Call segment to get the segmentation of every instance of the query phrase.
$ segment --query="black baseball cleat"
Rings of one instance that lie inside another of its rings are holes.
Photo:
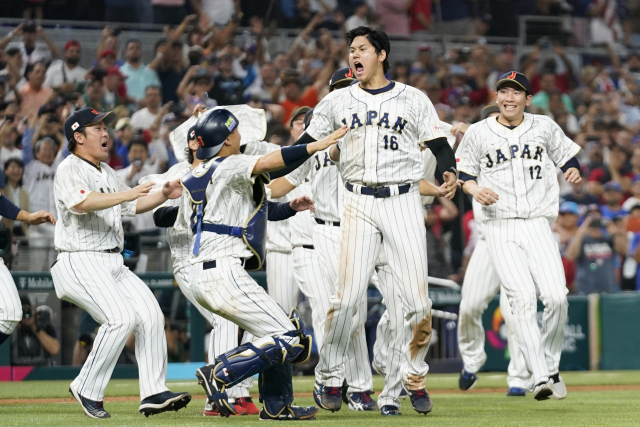
[[[459,388],[464,391],[471,389],[475,384],[479,378],[474,373],[468,372],[463,368],[459,378]]]
[[[103,418],[109,418],[112,416],[104,409],[102,401],[94,401],[81,396],[79,393],[70,386],[69,391],[73,396],[81,405],[86,415],[92,418],[100,419]]]
[[[319,408],[314,406],[305,407],[293,406],[286,406],[279,414],[275,415],[269,414],[263,407],[259,415],[259,421],[277,421],[300,420],[316,420],[315,415],[319,412]]]
[[[384,405],[380,410],[381,415],[386,416],[392,416],[401,415],[401,413],[398,407],[393,405]]]
[[[208,399],[217,410],[221,416],[228,417],[232,415],[237,415],[237,410],[235,406],[229,403],[227,394],[224,390],[224,385],[218,382],[214,377],[214,365],[206,365],[196,370],[196,376],[200,385],[202,385],[207,395]]]
[[[359,411],[373,411],[378,410],[377,403],[371,397],[372,392],[370,390],[366,392],[356,393],[352,393],[347,399],[350,410]]]
[[[331,412],[335,412],[341,410],[342,400],[342,391],[341,387],[332,387],[322,386],[320,395],[321,407],[324,409],[330,410]]]
[[[177,411],[187,406],[191,399],[191,395],[186,392],[175,393],[168,390],[143,399],[139,408],[139,412],[146,416],[146,417],[168,411]]]
[[[433,407],[433,404],[428,393],[425,389],[421,389],[417,390],[407,390],[413,407],[418,413],[427,414],[431,412]]]

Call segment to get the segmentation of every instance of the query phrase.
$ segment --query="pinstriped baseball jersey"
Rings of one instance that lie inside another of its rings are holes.
[[[261,157],[239,154],[230,156],[218,165],[206,189],[207,205],[204,212],[203,222],[231,226],[243,226],[255,209],[255,204],[252,197],[255,178],[252,174],[253,168]],[[201,237],[199,255],[190,257],[189,261],[193,264],[223,257],[250,258],[252,254],[242,239],[233,236],[207,232],[203,232]],[[188,197],[183,197],[175,228],[179,232],[190,230],[190,221],[192,213],[192,203]],[[217,158],[214,158],[197,166],[193,173],[197,176],[203,175]]]
[[[315,224],[313,217],[313,215],[310,210],[305,210],[307,211],[299,212],[288,220],[290,223],[290,232],[291,244],[293,247],[306,245],[313,246],[313,228]],[[289,193],[290,200],[306,195],[311,195],[308,182],[303,184]]]
[[[34,159],[25,166],[24,171],[24,187],[29,194],[30,208],[33,212],[44,210],[51,213],[56,217],[56,212],[55,201],[53,196],[54,192],[54,181],[56,170],[59,164],[55,162],[50,166]]]
[[[419,144],[436,138],[445,136],[439,124],[437,113],[427,96],[418,89],[393,81],[388,87],[370,93],[361,88],[359,84],[330,92],[314,109],[314,116],[306,132],[314,138],[321,139],[346,124],[351,129],[339,143],[341,171],[345,181],[368,186],[380,186],[394,184],[419,182],[422,178],[424,171],[423,158],[420,154]]]
[[[106,164],[101,162],[99,167],[76,155],[70,155],[59,165],[54,182],[54,193],[58,217],[58,221],[55,227],[55,246],[57,250],[66,252],[87,251],[99,251],[117,248],[123,249],[124,234],[122,227],[121,216],[135,216],[137,201],[126,202],[107,209],[84,213],[77,211],[74,207],[86,199],[91,192],[122,192],[130,189],[116,176],[116,172]]]
[[[267,224],[267,238],[266,247],[267,251],[274,251],[286,253],[291,253],[291,229],[290,231],[291,218],[286,220],[273,222],[270,220]],[[245,147],[244,155],[256,155],[261,156],[281,148],[280,146],[263,141],[249,141]],[[280,203],[291,201],[290,196],[286,196],[271,200]]]
[[[579,152],[580,147],[565,136],[560,127],[551,119],[545,116],[525,113],[523,122],[512,130],[502,125],[493,117],[486,119],[471,126],[464,136],[459,155],[460,161],[458,165],[459,170],[478,178],[478,184],[490,188],[499,195],[499,200],[494,205],[482,207],[486,220],[495,219],[545,217],[553,220],[558,214],[558,192],[552,190],[558,186],[554,167],[549,160],[561,167]]]
[[[179,232],[173,227],[166,228],[166,238],[170,248],[173,261],[174,272],[189,264],[188,259],[191,252],[192,236],[191,230]],[[160,189],[164,182],[168,181],[172,181],[183,176],[187,171],[191,169],[191,166],[186,160],[171,167],[167,172],[156,179],[157,184],[154,189]],[[183,198],[188,198],[183,193],[183,197],[168,200],[157,208],[153,212],[162,207],[180,206]]]
[[[286,176],[287,180],[297,187],[302,186],[308,179],[309,183],[309,194],[312,194],[314,199],[315,217],[326,221],[339,222],[343,205],[343,195],[344,187],[336,164],[329,157],[329,150],[327,149],[315,154],[300,167]]]

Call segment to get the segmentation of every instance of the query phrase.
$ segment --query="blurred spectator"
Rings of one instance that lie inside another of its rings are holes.
[[[120,67],[120,71],[125,77],[125,83],[127,90],[127,94],[136,101],[141,101],[145,96],[147,87],[151,86],[155,86],[159,87],[160,83],[156,72],[143,64],[141,60],[142,56],[141,42],[136,39],[130,39],[125,46],[125,57],[127,62]]]
[[[51,323],[51,309],[46,306],[40,306],[34,311],[31,303],[28,298],[23,296],[21,299],[23,313],[23,317],[16,329],[12,342],[12,365],[23,365],[34,366],[53,365],[52,357],[57,355],[60,350],[60,342],[56,336],[56,332]]]
[[[557,89],[552,89],[548,95],[548,113],[561,127],[566,135],[575,135],[580,132],[581,128],[577,119],[574,114],[569,113],[563,98],[568,96],[563,94]],[[537,96],[543,92],[539,92]]]
[[[588,191],[594,195],[601,196],[606,188],[605,184],[610,182],[618,186],[614,188],[620,188],[621,194],[629,189],[630,181],[633,176],[626,161],[626,152],[619,144],[611,144],[609,150],[609,162],[605,165],[602,158],[597,157],[602,155],[602,151],[599,145],[592,146],[590,157],[592,161],[587,179],[588,183]]]
[[[51,88],[43,86],[46,70],[46,65],[41,62],[36,62],[27,75],[27,83],[18,90],[22,99],[21,107],[20,111],[23,116],[28,117],[31,115],[35,116],[40,108],[40,107],[47,103],[53,92]]]
[[[201,0],[200,10],[207,16],[211,23],[220,26],[226,25],[239,11],[238,7],[240,2],[232,0]],[[189,3],[193,5],[193,0]]]
[[[115,148],[117,153],[121,156],[123,163],[123,167],[129,166],[128,157],[128,147],[134,135],[134,129],[129,118],[125,117],[118,120],[115,127],[116,133]]]
[[[617,255],[626,255],[627,245],[626,235],[612,221],[609,226],[609,234],[604,234],[603,229],[606,224],[598,217],[589,216],[585,220],[570,243],[567,249],[567,257],[576,262],[576,278],[575,291],[584,294],[607,292],[614,292],[620,289],[616,281],[615,267]]]
[[[255,96],[259,98],[266,103],[272,103],[279,89],[277,83],[277,73],[274,64],[270,62],[265,62],[260,69],[260,77],[253,82],[245,91],[245,97],[248,98]]]
[[[531,81],[531,92],[534,96],[540,90],[542,90],[541,81],[543,74],[554,74],[554,82],[547,81],[547,88],[550,89],[554,87],[561,90],[565,95],[569,90],[573,77],[573,67],[570,60],[566,55],[563,47],[560,43],[556,42],[552,44],[548,38],[543,38],[535,45],[527,57],[522,62],[521,68]],[[564,70],[558,70],[557,59],[559,59],[563,65]],[[543,52],[546,59],[542,64],[539,64]],[[548,50],[553,49],[553,54]],[[573,107],[568,110],[573,112]]]
[[[0,140],[2,147],[0,150],[0,166],[4,165],[10,158],[16,158],[22,160],[22,151],[16,147],[18,138],[18,132],[16,126],[12,123],[4,122],[0,128]]]
[[[565,272],[565,276],[568,289],[573,290],[575,279],[575,271],[576,267],[574,261],[567,258],[566,252],[569,243],[577,234],[580,217],[578,205],[574,202],[564,202],[560,204],[559,214],[554,229],[559,245],[560,252]]]
[[[119,89],[124,83],[124,77],[116,66],[112,66],[107,69],[107,75],[104,79],[104,92],[103,99],[105,110],[111,110],[118,105],[125,104],[127,100],[126,97],[121,97]]]
[[[104,94],[105,93],[103,80],[99,78],[94,78],[88,83],[86,88],[86,92],[84,96],[85,102],[87,107],[92,108],[100,112],[105,111]]]
[[[153,22],[157,24],[168,24],[179,25],[185,16],[185,0],[150,0],[153,7]],[[200,2],[197,0],[189,0],[190,5],[196,10],[200,10]]]
[[[59,51],[51,39],[47,36],[42,27],[38,26],[33,20],[27,20],[19,25],[0,41],[0,50],[17,48],[21,54],[22,58],[22,65],[20,71],[21,75],[27,77],[26,72],[28,67],[40,62],[48,63],[51,59],[59,57]],[[16,36],[22,36],[22,40],[18,42],[10,42]],[[42,39],[44,44],[35,42],[38,38]]]
[[[209,96],[216,101],[218,105],[223,106],[230,105],[234,105],[242,102],[243,85],[242,80],[233,75],[233,66],[234,56],[230,53],[225,53],[220,59],[218,75],[214,76],[214,82],[213,87],[209,92]]]
[[[437,12],[440,8],[442,21],[441,26],[444,34],[455,35],[467,35],[473,27],[470,13],[469,0],[434,0],[434,10]]]
[[[107,128],[107,132],[109,137],[107,145],[108,151],[108,157],[104,162],[108,164],[112,168],[115,170],[119,170],[123,168],[123,160],[116,150],[116,146],[115,142],[116,136],[115,130],[112,128]]]
[[[445,243],[441,236],[443,224],[453,220],[457,217],[459,212],[455,204],[445,198],[438,198],[436,203],[426,206],[425,224],[427,232],[427,242],[428,250],[431,255],[428,258],[429,269],[431,277],[447,278],[454,273],[453,269],[445,256]]]
[[[462,65],[454,64],[449,67],[450,86],[442,91],[441,102],[455,107],[462,98],[468,98],[473,105],[481,105],[486,103],[488,98],[489,93],[486,86],[486,77],[477,79],[475,77],[480,77],[476,68],[470,65],[468,68]],[[468,83],[475,83],[475,87],[471,87]],[[469,70],[473,70],[473,75],[469,75]]]
[[[78,65],[81,59],[81,44],[76,40],[70,40],[65,44],[64,53],[64,59],[60,59],[53,62],[46,71],[44,86],[55,89],[59,92],[71,92],[77,89],[78,84],[83,83],[87,70]]]
[[[591,39],[594,44],[600,44],[621,43],[625,40],[623,30],[618,12],[619,2],[615,0],[592,0],[588,10],[588,15],[591,17],[590,24]]]
[[[179,98],[185,107],[185,111],[192,111],[198,103],[202,103],[206,93],[207,101],[204,103],[206,107],[215,107],[217,104],[215,100],[208,98],[208,92],[213,88],[213,79],[207,67],[202,67],[194,65],[187,71],[178,87],[177,92]]]
[[[409,80],[410,64],[405,61],[399,61],[394,63],[393,67],[391,71],[391,79],[398,82],[405,84],[409,84]]]
[[[410,32],[413,34],[434,33],[432,25],[432,0],[414,0],[409,10],[410,22]]]
[[[314,17],[314,15],[310,7],[309,0],[295,0],[295,12],[293,16],[287,17],[284,13],[279,26],[285,28],[295,28],[300,29],[305,27],[311,22]],[[317,16],[321,19],[322,15],[318,14]]]
[[[627,212],[622,207],[623,192],[622,187],[617,181],[609,181],[604,186],[604,190],[603,197],[604,203],[601,207],[601,210],[603,217],[612,220],[619,216],[624,216]]]
[[[368,22],[367,17],[369,10],[367,4],[363,1],[357,1],[353,6],[354,10],[352,15],[346,19],[344,26],[347,32],[355,28],[362,26],[367,26]]]
[[[152,123],[156,120],[157,116],[161,111],[161,88],[158,86],[148,86],[145,91],[145,95],[144,102],[146,107],[134,112],[131,118],[131,124],[134,129],[149,129]]]
[[[531,105],[540,108],[544,111],[549,111],[549,98],[551,94],[560,91],[556,86],[556,76],[554,72],[546,71],[540,75],[540,90],[531,98]],[[561,93],[562,101],[568,113],[575,113],[571,99],[568,95]]]
[[[588,206],[595,204],[599,204],[599,198],[592,194],[586,191],[584,181],[577,184],[571,184],[572,192],[563,196],[562,199],[567,202],[572,202],[577,204],[579,209],[579,214],[581,218],[587,215]]]
[[[376,0],[376,12],[380,15],[384,31],[390,36],[395,36],[407,38],[410,34],[409,21],[409,14],[408,12],[415,0]]]
[[[4,165],[4,171],[6,184],[0,192],[7,197],[17,206],[21,209],[27,212],[31,212],[29,202],[29,195],[23,186],[24,163],[17,158],[10,158]],[[14,235],[21,236],[28,236],[28,224],[20,221],[13,221],[3,217],[3,221],[7,227]]]

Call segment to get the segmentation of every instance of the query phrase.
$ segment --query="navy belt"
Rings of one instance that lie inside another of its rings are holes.
[[[115,253],[120,254],[122,252],[119,247],[115,247],[115,248],[104,250],[101,252],[108,253]]]
[[[373,196],[375,198],[384,198],[391,197],[391,187],[374,187],[360,186],[360,194],[365,195]],[[405,184],[403,185],[398,185],[398,195],[404,194],[408,192],[411,188],[411,184]],[[347,182],[345,185],[346,189],[351,192],[354,192],[354,184]]]
[[[216,260],[211,260],[213,261],[208,261],[203,263],[203,270],[207,270],[209,269],[216,268]],[[246,260],[243,258],[240,259],[241,263],[241,265],[243,268]]]
[[[302,248],[314,250],[315,249],[313,245],[302,245]]]
[[[340,226],[340,222],[339,221],[335,222],[329,221],[325,221],[321,219],[315,218],[316,223],[320,225],[326,225],[339,227]]]

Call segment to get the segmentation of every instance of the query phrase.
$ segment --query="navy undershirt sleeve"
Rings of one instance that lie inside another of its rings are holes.
[[[0,198],[0,215],[4,217],[12,220],[16,220],[19,213],[22,210],[17,206],[6,196],[2,195]]]
[[[179,209],[178,205],[173,207],[162,207],[156,210],[153,214],[154,224],[158,227],[167,228],[172,227],[177,219]]]
[[[268,213],[268,221],[278,221],[285,220],[293,216],[297,213],[290,205],[289,203],[280,203],[271,201],[267,201]]]

